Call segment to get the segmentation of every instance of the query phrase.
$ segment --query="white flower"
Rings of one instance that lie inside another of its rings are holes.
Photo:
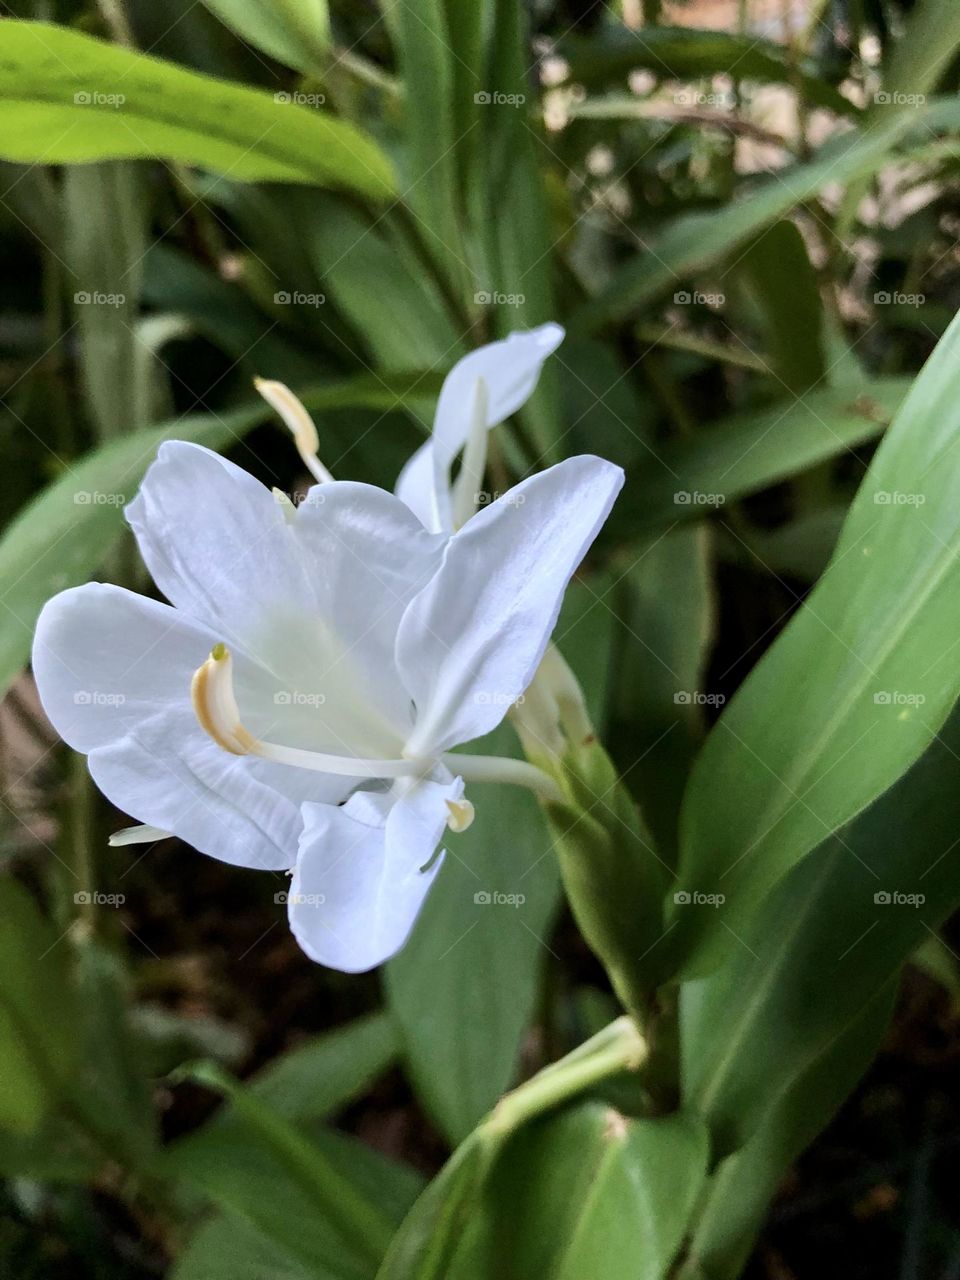
[[[171,832],[211,856],[239,865],[294,872],[287,901],[291,928],[308,956],[351,973],[378,965],[401,947],[442,862],[435,852],[445,829],[462,830],[473,816],[463,783],[501,777],[535,786],[549,781],[530,765],[448,752],[493,729],[534,676],[554,627],[565,587],[606,517],[623,480],[621,470],[595,457],[572,458],[528,479],[468,520],[457,532],[429,531],[400,498],[366,484],[332,481],[315,486],[298,509],[277,499],[243,470],[200,446],[173,441],[163,445],[127,515],[149,570],[170,606],[95,582],[60,594],[44,607],[37,628],[32,659],[41,699],[52,722],[70,746],[87,754],[93,779],[112,802],[158,832]],[[498,370],[488,370],[493,403]]]

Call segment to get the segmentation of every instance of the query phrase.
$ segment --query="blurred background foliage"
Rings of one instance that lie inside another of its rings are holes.
[[[443,373],[472,346],[555,317],[569,330],[532,403],[496,442],[491,489],[573,452],[595,451],[625,466],[629,486],[569,597],[558,635],[665,857],[675,855],[679,799],[703,733],[822,573],[877,440],[960,304],[957,0],[856,0],[386,1],[256,0],[9,0],[4,16],[61,24],[17,37],[0,21],[0,272],[0,521],[2,827],[0,926],[0,1273],[11,1276],[271,1280],[371,1277],[418,1190],[505,1090],[616,1016],[606,981],[565,911],[546,827],[526,795],[506,794],[479,810],[404,952],[380,975],[347,977],[311,966],[286,930],[282,877],[246,876],[169,841],[148,848],[108,849],[105,835],[122,825],[44,721],[26,667],[35,614],[54,591],[95,576],[150,590],[120,517],[159,439],[184,436],[221,448],[271,486],[306,488],[288,440],[251,392],[255,373],[288,381],[319,418],[323,459],[336,475],[388,486],[428,427]],[[826,1061],[840,1025],[823,1030],[824,1057],[804,1069],[818,1104],[803,1116],[778,1113],[792,1170],[759,1151],[738,1222],[709,1276],[960,1277],[960,1226],[951,1171],[960,1137],[957,931],[935,918],[895,945],[915,951],[889,1024],[894,987],[846,1016],[844,1071]],[[678,1246],[662,1223],[691,1190],[637,1205],[625,1173],[602,1165],[603,1113],[591,1102],[524,1139],[492,1213],[510,1240],[512,1206],[550,1235],[547,1203],[580,1202],[585,1168],[608,1180],[619,1227],[582,1224],[596,1276],[659,1276]],[[92,55],[75,32],[259,91],[255,101]],[[497,1276],[587,1275],[513,1240]],[[660,1255],[616,1269],[636,1214],[664,1233]],[[29,108],[49,84],[61,87],[56,145],[41,145]],[[840,973],[825,962],[802,995],[829,1008]],[[127,136],[96,96],[122,95],[136,115]],[[475,892],[523,893],[522,910],[477,908]],[[831,1126],[802,1157],[882,1042],[882,1054]],[[658,1153],[639,1144],[635,1156],[659,1177]],[[733,980],[758,990],[763,976],[750,967]],[[956,791],[955,756],[936,777]],[[554,1172],[542,1198],[535,1187],[545,1161]],[[763,1068],[778,1073],[776,1041]]]

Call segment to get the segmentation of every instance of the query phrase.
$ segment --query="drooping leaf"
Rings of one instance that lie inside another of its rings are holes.
[[[289,66],[308,73],[321,71],[330,45],[330,20],[327,0],[203,0],[204,4],[228,27],[250,44]]]
[[[0,157],[8,160],[53,163],[141,157],[161,158],[209,168],[239,181],[279,181],[347,188],[379,201],[394,193],[392,168],[376,144],[353,125],[321,111],[247,87],[220,80],[47,23],[3,19],[1,31],[4,57],[0,70]]]
[[[235,1125],[207,1125],[167,1149],[153,1166],[158,1176],[186,1181],[222,1208],[240,1216],[287,1254],[310,1266],[327,1267],[336,1258],[336,1280],[369,1277],[379,1262],[398,1223],[420,1189],[418,1176],[364,1148],[361,1143],[318,1125],[295,1124],[211,1065],[199,1065],[188,1074],[228,1095],[239,1123]]]

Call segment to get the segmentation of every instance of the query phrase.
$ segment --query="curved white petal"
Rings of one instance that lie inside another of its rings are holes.
[[[181,442],[166,442],[127,514],[154,580],[171,602],[274,678],[264,715],[241,698],[241,706],[256,732],[305,749],[377,757],[391,757],[410,729],[409,699],[391,670],[396,630],[405,607],[438,566],[441,540],[427,533],[401,500],[373,486],[336,481],[312,488],[301,505],[292,511],[247,473],[205,448]]]
[[[289,924],[301,948],[314,961],[345,972],[364,972],[384,962],[403,946],[442,863],[442,855],[430,863],[445,829],[448,813],[445,801],[458,799],[463,793],[462,779],[442,781],[421,780],[379,796],[359,792],[342,807],[306,803],[303,808],[304,829],[288,899]]]
[[[487,733],[502,719],[511,704],[529,685],[555,626],[565,588],[607,516],[623,482],[623,470],[597,457],[583,456],[567,460],[528,479],[471,519],[448,543],[441,568],[405,612],[397,637],[397,663],[417,710],[416,728],[406,747],[409,755],[438,753]]]
[[[88,754],[91,774],[108,799],[132,817],[178,836],[203,852],[232,864],[285,870],[294,864],[301,826],[300,807],[304,800],[340,800],[349,783],[224,752],[199,727],[190,702],[190,676],[208,654],[217,636],[170,607],[113,586],[94,583],[62,593],[46,604],[38,621],[33,650],[33,668],[42,705],[55,728],[74,749]],[[244,685],[253,700],[264,679],[244,661]]]
[[[163,442],[156,459],[148,469],[137,496],[124,510],[152,578],[168,600],[182,612],[210,628],[233,648],[251,648],[251,622],[308,594],[309,586],[282,503],[251,475],[219,455],[199,445],[178,441]]]
[[[408,460],[402,469],[396,483],[395,493],[417,517],[426,529],[437,533],[441,527],[435,497],[433,440],[426,440]]]
[[[450,501],[450,470],[453,460],[468,438],[477,379],[482,379],[486,385],[486,422],[489,430],[518,410],[534,391],[544,362],[558,347],[564,336],[564,330],[557,324],[549,323],[529,331],[514,333],[502,340],[485,345],[460,360],[445,379],[438,402],[433,427],[433,501],[442,529],[452,529]]]

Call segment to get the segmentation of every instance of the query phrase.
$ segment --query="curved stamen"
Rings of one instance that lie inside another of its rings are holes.
[[[195,672],[191,687],[193,707],[200,725],[221,748],[235,755],[253,755],[279,763],[329,774],[367,779],[422,775],[430,769],[432,762],[413,759],[368,759],[340,756],[277,744],[256,738],[243,725],[234,691],[232,656],[224,644],[217,644],[204,664]]]
[[[312,418],[298,397],[283,383],[258,377],[254,379],[255,389],[279,415],[292,433],[296,447],[304,464],[318,482],[325,483],[333,481],[333,476],[321,463],[318,456],[319,440],[317,430]]]

